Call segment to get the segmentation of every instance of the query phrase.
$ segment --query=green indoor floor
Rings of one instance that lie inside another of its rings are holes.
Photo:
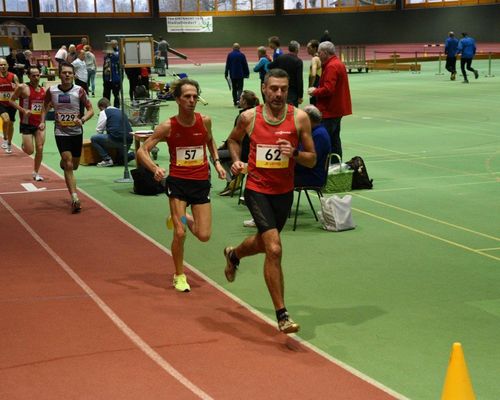
[[[342,141],[346,160],[358,154],[365,159],[370,177],[374,179],[374,189],[353,192],[353,215],[358,228],[349,232],[335,233],[323,231],[313,217],[306,202],[302,203],[296,232],[289,222],[282,233],[284,252],[283,263],[286,281],[286,303],[291,314],[302,326],[300,337],[327,353],[410,399],[437,399],[441,395],[452,344],[457,341],[462,343],[474,390],[479,400],[496,400],[500,398],[500,347],[498,343],[500,326],[500,208],[500,60],[494,60],[492,73],[497,77],[486,77],[488,61],[473,62],[482,74],[467,85],[449,79],[448,74],[437,75],[438,63],[424,63],[421,73],[370,72],[349,75],[354,114],[342,120]],[[262,275],[263,257],[244,258],[236,282],[229,284],[224,279],[222,250],[224,246],[238,244],[253,228],[243,228],[242,221],[249,218],[246,208],[237,204],[237,199],[216,196],[225,183],[213,182],[213,234],[209,243],[201,243],[189,236],[186,242],[186,261],[255,309],[271,318],[274,312]],[[165,196],[145,197],[131,194],[131,184],[114,183],[114,179],[123,177],[123,167],[104,168],[82,167],[76,172],[79,186],[149,236],[168,247],[172,238],[162,222],[168,213]],[[212,117],[214,135],[219,143],[228,136],[238,110],[234,108],[223,74],[224,68],[220,65],[176,66],[175,72],[184,72],[200,82],[207,106],[199,105],[197,110]],[[49,122],[44,162],[57,171],[58,156]],[[176,113],[176,102],[168,102],[161,114],[163,120]],[[259,92],[257,74],[253,74],[244,87]],[[165,288],[169,285],[171,271],[164,269],[162,260],[158,260],[158,271],[165,271]],[[167,147],[160,147],[159,162],[167,167]],[[85,136],[90,138],[97,116],[85,126]],[[106,226],[96,226],[96,234],[106,235]],[[94,105],[103,91],[99,80]],[[15,143],[21,144],[16,133]]]

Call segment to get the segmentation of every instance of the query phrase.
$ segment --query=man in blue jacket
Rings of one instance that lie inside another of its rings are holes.
[[[249,78],[249,69],[246,57],[240,50],[240,45],[237,43],[233,43],[233,50],[228,54],[225,67],[225,75],[226,81],[229,77],[231,84],[233,103],[236,108],[239,104],[239,99],[243,90],[244,82],[244,78]]]
[[[112,167],[114,163],[111,157],[108,153],[109,149],[117,149],[118,153],[118,160],[124,160],[123,147],[123,136],[126,135],[127,153],[132,142],[132,137],[129,133],[133,131],[127,117],[123,126],[122,110],[111,106],[108,98],[104,97],[98,101],[98,107],[100,111],[96,128],[97,133],[91,137],[92,146],[96,149],[102,159],[97,165],[99,167]],[[127,160],[133,159],[133,153],[131,153]]]
[[[471,67],[472,60],[476,52],[476,47],[474,38],[469,37],[467,33],[462,33],[463,38],[459,41],[457,49],[457,54],[461,54],[461,69],[464,79],[463,83],[469,83],[466,72],[466,69],[473,72],[476,80],[479,76],[478,71]]]
[[[451,74],[450,79],[455,81],[456,77],[456,56],[458,44],[458,39],[455,38],[454,32],[450,31],[446,40],[445,43],[446,64],[446,68]]]

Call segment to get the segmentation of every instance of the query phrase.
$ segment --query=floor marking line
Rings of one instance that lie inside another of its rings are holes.
[[[57,189],[48,189],[32,191],[20,191],[4,192],[0,192],[0,195],[4,195],[21,194],[31,194],[41,192],[46,192],[61,191],[65,191],[68,189],[64,188],[61,188]]]
[[[480,252],[487,251],[491,251],[500,250],[500,247],[494,247],[490,248],[486,248],[476,249],[478,251],[482,251]]]
[[[352,209],[356,211],[367,215],[372,217],[395,225],[419,234],[441,241],[454,246],[471,252],[477,254],[500,261],[500,257],[497,257],[469,247],[432,234],[397,222],[384,217],[379,216],[375,214],[353,207]]]
[[[372,199],[356,193],[352,193],[357,197],[380,204],[384,206],[398,210],[413,215],[452,227],[461,230],[496,241],[500,241],[500,238],[486,234],[464,227],[451,223],[432,217],[416,212],[386,203],[378,200]]]
[[[201,399],[206,400],[213,400],[213,398],[195,385],[163,358],[125,323],[78,275],[35,231],[31,227],[0,195],[0,202],[11,214],[41,246],[95,303],[104,313],[119,329],[124,334],[142,351],[152,360],[170,375]]]
[[[410,400],[410,399],[379,382],[351,366],[337,359],[314,345],[295,335],[296,334],[292,334],[288,337],[292,337],[298,342],[324,358],[340,367],[360,379],[396,398],[399,400]],[[184,265],[206,282],[257,317],[274,327],[276,326],[276,322],[236,296],[219,284],[190,264],[184,260]],[[172,257],[171,251],[163,245],[130,223],[103,203],[79,188],[78,190],[83,193],[97,204],[135,232],[148,241],[156,246],[167,254]],[[58,173],[49,167],[54,173]]]

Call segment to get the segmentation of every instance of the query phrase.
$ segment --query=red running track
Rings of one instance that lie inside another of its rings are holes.
[[[32,160],[16,149],[13,156],[0,152],[0,234],[2,238],[0,285],[0,333],[1,341],[0,364],[0,399],[11,399],[290,399],[383,400],[403,397],[340,366],[292,337],[288,337],[190,268],[188,274],[193,289],[191,293],[177,293],[170,285],[172,261],[168,251],[138,232],[86,195],[81,193],[83,212],[72,216],[63,180],[51,170],[42,167],[45,182],[31,182]],[[21,183],[34,185],[45,190],[27,191]]]

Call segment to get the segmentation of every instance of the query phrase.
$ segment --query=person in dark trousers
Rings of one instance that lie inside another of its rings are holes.
[[[235,107],[239,106],[239,99],[243,90],[245,78],[249,78],[249,69],[246,57],[240,50],[240,45],[234,42],[232,50],[227,56],[224,75],[226,79],[230,78],[232,92],[233,104]]]
[[[120,73],[119,56],[118,43],[116,40],[112,40],[111,43],[112,48],[112,52],[105,55],[103,69],[103,96],[111,100],[111,92],[113,93],[114,99],[113,103],[114,107],[119,108],[120,106],[120,84],[121,78]]]
[[[288,47],[289,52],[280,56],[270,63],[268,65],[268,70],[275,68],[279,68],[284,70],[288,73],[289,79],[289,83],[287,103],[292,104],[296,107],[303,102],[303,61],[298,56],[300,46],[297,41],[292,40]]]
[[[325,30],[319,41],[320,43],[323,42],[327,41],[332,42],[332,39],[328,30]]]
[[[446,65],[445,69],[451,73],[450,77],[451,81],[456,79],[456,56],[458,44],[459,43],[455,36],[454,32],[450,31],[447,38],[445,42]]]
[[[96,128],[97,134],[91,136],[91,140],[92,146],[96,149],[100,156],[102,161],[97,164],[98,167],[111,167],[115,164],[108,152],[110,148],[118,150],[118,161],[124,160],[123,147],[124,142],[123,137],[126,136],[127,153],[132,142],[132,137],[130,134],[132,128],[128,119],[123,121],[121,110],[111,106],[109,99],[103,97],[98,102],[98,107],[100,111]],[[129,162],[132,158],[133,152],[128,158]]]
[[[479,76],[479,72],[471,66],[471,64],[476,52],[476,47],[475,40],[466,33],[462,33],[463,38],[459,41],[457,49],[457,54],[461,54],[461,69],[464,79],[463,83],[469,83],[467,76],[466,69],[473,72],[476,80]]]

